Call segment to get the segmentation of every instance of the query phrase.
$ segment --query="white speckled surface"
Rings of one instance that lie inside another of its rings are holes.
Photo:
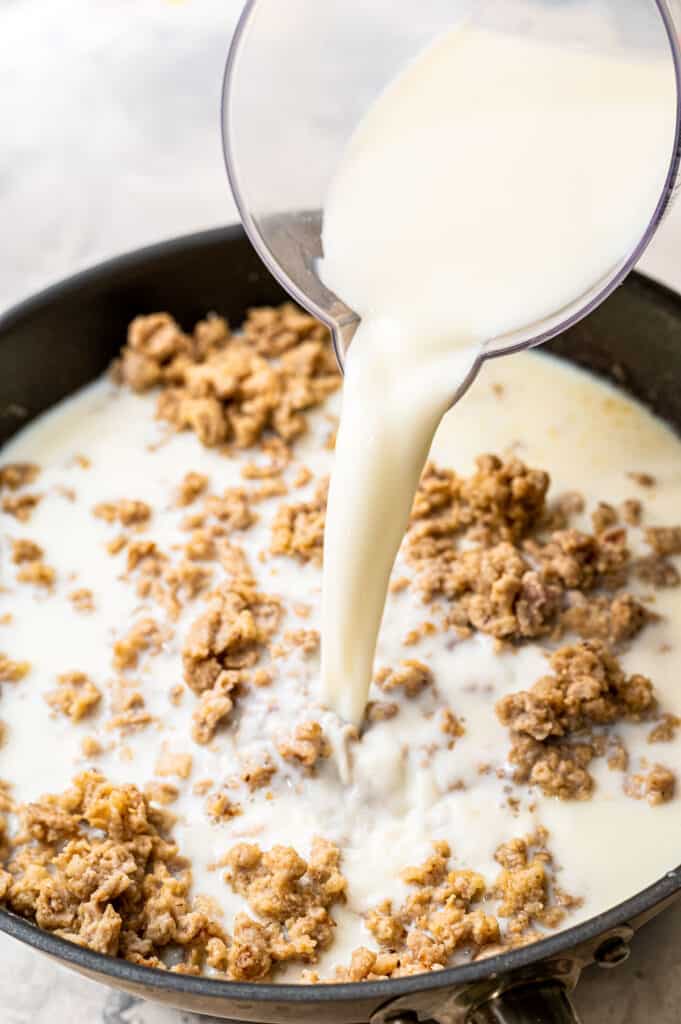
[[[180,233],[235,220],[235,211],[224,176],[219,135],[218,108],[224,56],[241,4],[236,0],[0,0],[0,229],[4,241],[0,261],[0,310],[40,287],[109,255]],[[200,1018],[135,1000],[83,979],[0,935],[0,1024],[197,1024]],[[637,936],[629,963],[611,972],[593,969],[585,974],[575,997],[585,1024],[676,1024],[681,1017],[681,910],[671,910]],[[644,270],[681,289],[681,206],[664,225],[644,263]]]

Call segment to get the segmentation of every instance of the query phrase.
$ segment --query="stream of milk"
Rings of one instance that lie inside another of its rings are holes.
[[[338,167],[324,209],[322,276],[326,284],[362,317],[347,357],[342,414],[328,504],[324,553],[322,682],[328,704],[349,721],[362,720],[389,575],[406,525],[418,479],[437,426],[486,341],[541,320],[587,293],[628,255],[645,232],[663,187],[674,134],[675,94],[671,62],[652,59],[631,61],[470,27],[454,29],[424,53],[391,84],[365,115]]]

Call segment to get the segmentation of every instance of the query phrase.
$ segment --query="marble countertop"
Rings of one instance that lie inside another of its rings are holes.
[[[41,0],[1,0],[0,11],[0,138],[0,228],[4,241],[0,277],[0,310],[31,292],[86,265],[136,246],[237,219],[223,169],[218,122],[220,88],[225,54],[241,5],[240,0],[69,0],[48,4]],[[196,1024],[200,1018],[132,998],[83,979],[0,934],[0,1023],[14,1024]],[[590,970],[584,975],[575,997],[585,1024],[675,1024],[681,1016],[681,909],[668,912],[637,936],[630,961],[615,971]],[[643,270],[681,289],[681,207],[664,224],[643,262]]]

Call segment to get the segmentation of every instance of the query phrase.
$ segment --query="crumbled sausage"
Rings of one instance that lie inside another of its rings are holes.
[[[681,526],[673,526],[671,527],[650,527],[645,530],[645,540],[657,555],[665,556],[681,554]]]
[[[101,692],[88,676],[81,672],[75,671],[61,674],[58,678],[58,684],[56,689],[45,694],[45,699],[50,706],[68,717],[74,722],[78,722],[95,710],[101,699]]]
[[[634,638],[647,623],[654,619],[654,615],[629,593],[623,593],[611,598],[602,595],[585,597],[577,593],[572,593],[572,604],[562,613],[561,620],[563,627],[579,634],[582,638],[605,641],[617,646]]]
[[[672,799],[675,793],[676,785],[676,776],[671,770],[664,766],[657,764],[647,771],[636,774],[627,779],[625,785],[625,793],[635,799],[646,799],[651,806],[657,806]]]
[[[20,569],[17,574],[17,581],[24,582],[48,588],[53,586],[56,576],[55,570],[50,566],[41,561],[27,561]]]
[[[164,634],[154,619],[150,617],[146,617],[137,621],[125,635],[115,642],[113,663],[115,668],[122,670],[135,667],[141,654],[148,651],[153,654],[160,653],[164,639]]]
[[[265,756],[261,761],[248,761],[243,768],[240,777],[243,782],[253,791],[262,788],[268,784],[273,776],[276,772],[276,767],[269,757]]]
[[[185,475],[182,480],[178,489],[177,504],[181,507],[185,507],[194,502],[197,498],[203,494],[208,485],[208,477],[204,474],[192,471],[188,471]]]
[[[24,678],[30,670],[30,663],[27,661],[15,661],[5,654],[0,652],[0,682],[17,682]]]
[[[401,662],[400,667],[396,670],[383,669],[378,672],[376,679],[378,685],[384,692],[390,692],[396,689],[401,689],[409,697],[414,697],[433,682],[433,673],[428,666],[417,660],[410,659]]]
[[[332,939],[334,922],[329,911],[333,904],[345,899],[347,884],[340,870],[340,853],[336,846],[322,838],[315,838],[308,862],[290,847],[276,846],[264,852],[255,844],[242,843],[232,848],[225,858],[225,880],[234,891],[244,896],[253,910],[265,924],[260,924],[241,914],[236,918],[229,958],[229,976],[239,980],[261,980],[267,977],[275,964],[290,961],[316,962],[321,951],[328,947]]]
[[[8,495],[2,499],[1,507],[4,512],[14,517],[21,522],[27,522],[30,518],[32,513],[41,500],[42,495],[31,493],[23,493],[18,495]]]
[[[117,371],[118,378],[136,391],[162,386],[157,413],[179,430],[192,429],[204,445],[213,446],[232,441],[237,447],[249,447],[270,431],[288,444],[307,429],[306,413],[339,387],[340,378],[326,331],[315,321],[288,304],[265,315],[261,309],[248,316],[241,336],[231,336],[223,320],[218,327],[196,326],[193,337],[185,334],[165,313],[133,320]]]
[[[2,898],[9,909],[64,938],[97,951],[150,966],[163,967],[166,950],[180,951],[184,964],[194,964],[197,952],[204,957],[210,938],[227,939],[220,925],[190,901],[191,872],[187,871],[176,847],[166,835],[165,811],[151,807],[147,798],[134,786],[115,786],[93,771],[78,775],[71,789],[58,797],[50,796],[18,808],[24,829],[13,849],[2,889]]]
[[[675,738],[677,730],[681,725],[681,718],[671,713],[664,713],[648,735],[648,742],[652,743],[663,742],[670,742]]]
[[[200,694],[199,700],[192,714],[192,737],[199,744],[207,744],[213,739],[218,726],[228,718],[234,705],[234,701],[230,695],[239,684],[241,680],[241,673],[233,671],[222,671],[211,689],[205,690]]]
[[[12,562],[15,564],[22,564],[28,562],[33,562],[42,560],[44,556],[44,550],[37,544],[29,539],[21,538],[12,540]]]
[[[121,499],[114,502],[100,502],[93,510],[93,514],[109,523],[117,523],[123,526],[139,526],[147,523],[151,517],[151,507],[143,501],[130,499]]]
[[[23,462],[7,463],[0,467],[0,490],[6,488],[13,491],[30,484],[34,482],[40,472],[40,468],[35,464]]]
[[[286,760],[296,762],[308,770],[312,770],[320,759],[328,758],[331,753],[331,747],[319,723],[314,721],[307,721],[296,727],[293,738],[282,741],[278,744],[279,753]]]
[[[310,561],[321,566],[328,487],[328,480],[324,480],[319,485],[312,499],[291,505],[284,504],[279,507],[272,526],[272,537],[271,550],[273,554],[295,557],[304,562]]]
[[[91,613],[95,609],[93,592],[88,588],[79,588],[71,592],[68,596],[74,607],[78,611],[84,613]]]
[[[637,560],[634,565],[637,576],[644,582],[656,587],[663,588],[678,586],[681,582],[681,575],[674,564],[663,556],[654,554]]]
[[[193,624],[188,633],[183,650],[184,674],[187,683],[197,695],[215,686],[221,672],[249,668],[256,665],[264,645],[277,627],[282,611],[278,599],[258,592],[252,580],[245,576],[233,580],[214,591],[205,610]]]
[[[655,712],[656,702],[650,680],[637,674],[626,677],[618,661],[602,643],[593,641],[560,648],[549,659],[554,674],[540,678],[530,690],[509,694],[497,703],[496,710],[501,723],[509,727],[513,743],[509,761],[517,766],[516,781],[539,785],[547,795],[584,799],[590,796],[594,784],[587,767],[597,752],[586,734],[586,740],[571,741],[573,736],[581,737],[592,727],[611,725],[619,721],[643,721]]]

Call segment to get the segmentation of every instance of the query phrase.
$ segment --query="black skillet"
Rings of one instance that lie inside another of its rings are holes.
[[[440,1024],[566,1024],[577,1021],[568,994],[585,966],[594,962],[610,967],[625,959],[635,930],[681,895],[681,866],[620,906],[538,943],[502,955],[436,973],[380,982],[307,986],[235,983],[174,974],[127,963],[84,949],[44,931],[5,910],[0,910],[0,930],[91,978],[153,1000],[227,1019],[278,1024],[291,1021],[331,1024],[386,1024],[390,1021],[436,1021]],[[120,348],[129,319],[141,312],[169,309],[186,327],[212,309],[238,324],[249,306],[280,301],[284,294],[264,268],[239,227],[229,227],[186,237],[124,255],[51,287],[0,317],[0,443],[26,422],[100,373]],[[633,275],[599,310],[549,346],[553,351],[614,381],[681,430],[681,297],[641,276]]]

